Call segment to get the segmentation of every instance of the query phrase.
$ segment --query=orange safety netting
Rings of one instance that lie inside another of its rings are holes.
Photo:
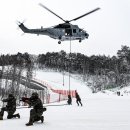
[[[50,88],[52,91],[52,92],[64,95],[66,96],[71,95],[73,97],[75,97],[75,90],[57,90]]]

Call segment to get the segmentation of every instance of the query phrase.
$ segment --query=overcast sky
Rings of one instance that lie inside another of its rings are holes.
[[[112,56],[117,54],[117,50],[121,49],[121,45],[125,45],[130,46],[130,0],[4,0],[0,2],[0,54],[15,54],[18,52],[22,53],[27,52],[31,54],[39,54],[49,52],[54,52],[63,50],[69,53],[69,49],[70,43],[68,42],[62,42],[60,46],[58,43],[58,40],[51,39],[50,37],[42,35],[39,36],[31,34],[27,34],[21,35],[24,33],[17,27],[16,21],[25,21],[24,24],[29,28],[33,28],[48,27],[56,25],[63,22],[58,18],[37,4],[41,3],[66,20],[69,20],[79,16],[96,8],[99,7],[102,9],[71,23],[77,25],[85,30],[89,33],[89,38],[85,40],[80,43],[77,41],[72,41],[72,52],[81,53],[89,56],[92,55],[103,55],[103,54]]]

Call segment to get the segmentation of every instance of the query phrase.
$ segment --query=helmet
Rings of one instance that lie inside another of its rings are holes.
[[[14,97],[13,94],[10,93],[8,96],[10,97]]]
[[[38,98],[38,94],[39,93],[35,92],[33,94],[32,92],[32,97],[37,98]]]

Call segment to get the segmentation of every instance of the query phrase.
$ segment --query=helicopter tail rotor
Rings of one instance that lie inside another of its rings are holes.
[[[16,23],[19,27],[20,24],[22,24],[26,22],[26,19],[25,19],[21,22],[17,20]]]
[[[28,33],[29,31],[29,30],[24,24],[25,20],[22,22],[18,21],[16,22],[18,26],[24,33]]]
[[[20,21],[16,21],[16,23],[18,26],[22,23]]]

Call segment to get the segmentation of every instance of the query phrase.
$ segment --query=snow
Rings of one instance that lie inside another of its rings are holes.
[[[31,126],[28,127],[24,125],[29,121],[29,114],[30,108],[27,108],[17,109],[16,113],[19,112],[22,118],[18,119],[10,119],[10,120],[6,118],[7,114],[5,111],[4,119],[2,122],[0,119],[0,129],[3,130],[10,130],[8,129],[15,130],[30,130],[28,129],[34,130],[38,129],[39,130],[44,130],[42,129],[49,130],[98,130],[129,130],[130,126],[130,95],[128,94],[122,93],[125,95],[121,96],[118,96],[114,93],[108,91],[104,93],[100,92],[98,93],[92,94],[91,90],[84,84],[83,83],[71,78],[71,89],[76,89],[79,93],[82,99],[83,106],[77,106],[76,102],[74,97],[73,100],[72,105],[55,106],[46,106],[48,105],[49,104],[45,104],[43,105],[47,107],[47,111],[43,114],[45,118],[45,120],[43,124],[39,122],[33,124],[35,125]],[[37,72],[37,74],[36,78],[45,81],[49,84],[55,88],[63,88],[67,90],[69,82],[68,84],[69,79],[67,75],[65,77],[65,84],[63,87],[62,82],[62,74],[61,74],[57,72],[44,72],[40,71],[42,72]],[[61,102],[53,103],[50,105],[66,104],[66,100]],[[127,88],[125,88],[125,91],[127,91]],[[129,89],[130,87],[128,87],[128,91]]]
[[[69,78],[68,73],[65,73],[64,76],[64,86],[63,83],[63,73],[55,72],[55,73],[52,71],[46,72],[48,71],[37,71],[36,73],[37,77],[35,78],[39,79],[44,82],[48,83],[52,88],[57,89],[69,90]],[[86,95],[91,95],[92,93],[89,87],[88,89],[88,86],[85,86],[87,85],[73,78],[72,77],[71,75],[70,82],[70,89],[73,90],[77,90],[79,94],[83,99],[84,97],[85,99]]]

